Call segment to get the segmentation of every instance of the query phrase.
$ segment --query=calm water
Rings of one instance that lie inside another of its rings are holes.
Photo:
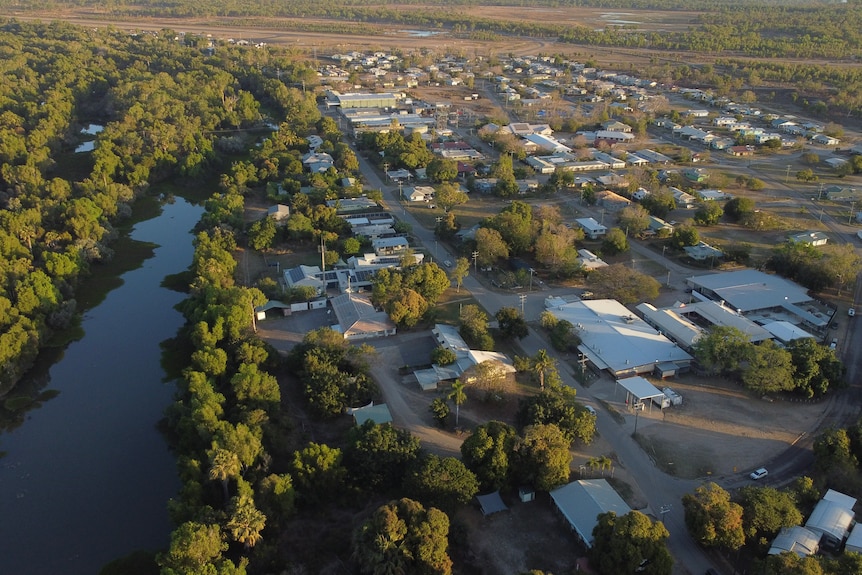
[[[182,271],[190,264],[193,250],[191,230],[203,211],[178,198],[176,203],[165,205],[161,216],[136,225],[131,237],[160,245],[140,269],[123,274],[124,284],[108,294],[101,304],[86,313],[83,321],[84,339],[71,344],[61,360],[51,368],[47,390],[57,390],[59,395],[31,412],[21,427],[0,437],[0,449],[8,453],[0,462],[0,572],[4,575],[95,575],[105,563],[139,549],[160,549],[167,545],[171,529],[165,504],[179,489],[174,460],[156,426],[173,397],[174,385],[163,383],[159,343],[175,335],[183,319],[173,308],[184,295],[159,287],[164,276]]]

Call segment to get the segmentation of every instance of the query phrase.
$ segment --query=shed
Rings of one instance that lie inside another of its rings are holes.
[[[476,498],[479,503],[483,516],[487,517],[495,513],[508,510],[508,508],[503,501],[500,495],[499,490],[485,495],[477,495]]]
[[[372,404],[359,408],[352,409],[352,415],[357,426],[363,425],[366,421],[371,420],[378,424],[391,423],[392,419],[391,412],[386,404],[374,405],[372,401]]]
[[[605,479],[594,480],[581,480],[573,482],[550,492],[550,496],[557,508],[581,540],[588,548],[592,547],[593,536],[592,532],[598,522],[598,515],[608,512],[614,512],[619,517],[631,512],[630,508]]]
[[[665,397],[664,393],[643,377],[637,376],[616,381],[617,385],[621,385],[627,392],[627,402],[636,406],[645,402],[649,402],[651,399],[656,398],[660,400]]]

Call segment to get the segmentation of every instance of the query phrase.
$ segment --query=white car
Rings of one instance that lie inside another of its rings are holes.
[[[594,417],[596,418],[597,414],[596,409],[591,406],[587,405],[584,406],[588,413]]]
[[[848,311],[848,316],[853,317],[855,316],[855,309],[853,308],[849,308]]]
[[[446,268],[451,268],[452,266],[452,265],[451,261],[447,260],[446,259],[443,263]]]
[[[752,480],[758,480],[768,475],[767,469],[762,467],[752,472],[749,476]]]

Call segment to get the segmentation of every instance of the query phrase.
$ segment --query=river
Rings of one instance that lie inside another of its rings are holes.
[[[159,343],[175,335],[184,318],[173,307],[186,296],[159,286],[165,276],[183,271],[190,264],[193,252],[191,230],[200,217],[203,209],[179,199],[164,206],[160,216],[134,225],[131,238],[159,245],[141,267],[123,274],[123,284],[106,295],[103,302],[85,313],[82,323],[85,337],[69,345],[59,362],[50,367],[48,389],[58,392],[54,398],[28,413],[24,424],[0,437],[0,449],[8,453],[0,461],[0,573],[7,575],[96,575],[104,564],[139,549],[165,549],[171,529],[165,503],[177,493],[179,486],[174,459],[156,425],[173,398],[174,384],[165,382]]]

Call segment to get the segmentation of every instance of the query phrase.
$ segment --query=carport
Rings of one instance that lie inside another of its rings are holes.
[[[650,411],[652,406],[651,398],[664,396],[664,393],[643,377],[637,376],[616,381],[616,386],[622,386],[626,391],[626,403],[633,406],[642,405],[645,401],[650,404]]]

